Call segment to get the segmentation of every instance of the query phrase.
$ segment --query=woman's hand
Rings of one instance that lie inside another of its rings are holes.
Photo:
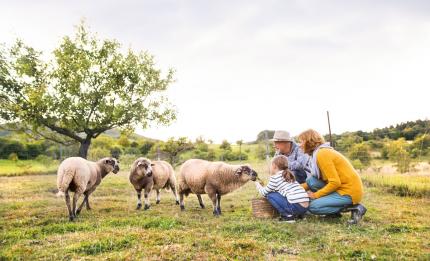
[[[308,191],[307,193],[310,199],[315,199],[315,196],[313,192],[312,191]]]

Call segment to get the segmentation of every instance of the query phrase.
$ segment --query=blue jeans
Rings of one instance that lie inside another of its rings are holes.
[[[277,192],[272,192],[267,195],[267,199],[275,209],[279,212],[281,216],[288,216],[292,215],[294,216],[303,215],[307,210],[308,209],[302,206],[298,203],[290,203],[287,199],[287,198]]]
[[[332,193],[317,199],[311,200],[309,210],[313,214],[318,215],[322,215],[335,214],[340,212],[344,207],[352,204],[352,198],[348,195],[341,195],[336,192],[332,192]],[[306,182],[311,191],[315,192],[319,190],[324,187],[326,183],[312,176],[307,179]]]

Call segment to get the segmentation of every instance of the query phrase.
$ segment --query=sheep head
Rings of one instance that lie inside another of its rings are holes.
[[[119,171],[120,170],[119,165],[119,161],[117,159],[109,157],[110,158],[106,158],[102,159],[102,162],[106,170],[106,173],[114,172],[112,173],[117,174]]]
[[[244,181],[253,180],[251,181],[256,181],[258,175],[256,171],[252,169],[249,165],[242,165],[235,171],[235,175],[241,179],[243,179]]]
[[[147,177],[151,177],[153,172],[152,168],[154,165],[150,160],[146,159],[142,159],[137,162],[136,169],[137,170],[145,176]]]

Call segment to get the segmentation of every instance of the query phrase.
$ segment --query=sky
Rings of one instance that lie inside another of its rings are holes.
[[[84,18],[91,30],[101,38],[117,39],[120,43],[137,51],[145,50],[154,55],[158,67],[164,69],[175,68],[175,81],[169,88],[166,95],[177,110],[177,120],[169,126],[153,126],[147,130],[138,129],[136,133],[159,139],[184,136],[194,139],[200,136],[218,143],[225,139],[231,142],[255,140],[258,133],[265,129],[289,131],[293,135],[298,135],[301,131],[312,128],[324,134],[328,133],[326,111],[330,112],[332,133],[361,130],[368,131],[407,121],[429,118],[430,114],[430,1],[370,0],[351,1],[337,0],[271,0],[189,1],[185,0],[123,1],[92,0],[62,1],[8,1],[0,0],[0,42],[11,44],[17,38],[46,53],[50,53],[65,35],[73,35],[74,27]]]

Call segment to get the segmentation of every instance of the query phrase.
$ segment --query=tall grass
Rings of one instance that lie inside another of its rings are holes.
[[[48,174],[52,174],[56,172],[59,163],[57,161],[53,161],[49,164],[48,164],[34,160],[17,160],[19,161],[6,160],[0,159],[0,176],[14,176],[33,175]]]
[[[362,178],[364,182],[371,186],[380,187],[384,188],[389,192],[401,196],[426,197],[430,197],[430,176],[417,175],[395,174],[362,174]]]

